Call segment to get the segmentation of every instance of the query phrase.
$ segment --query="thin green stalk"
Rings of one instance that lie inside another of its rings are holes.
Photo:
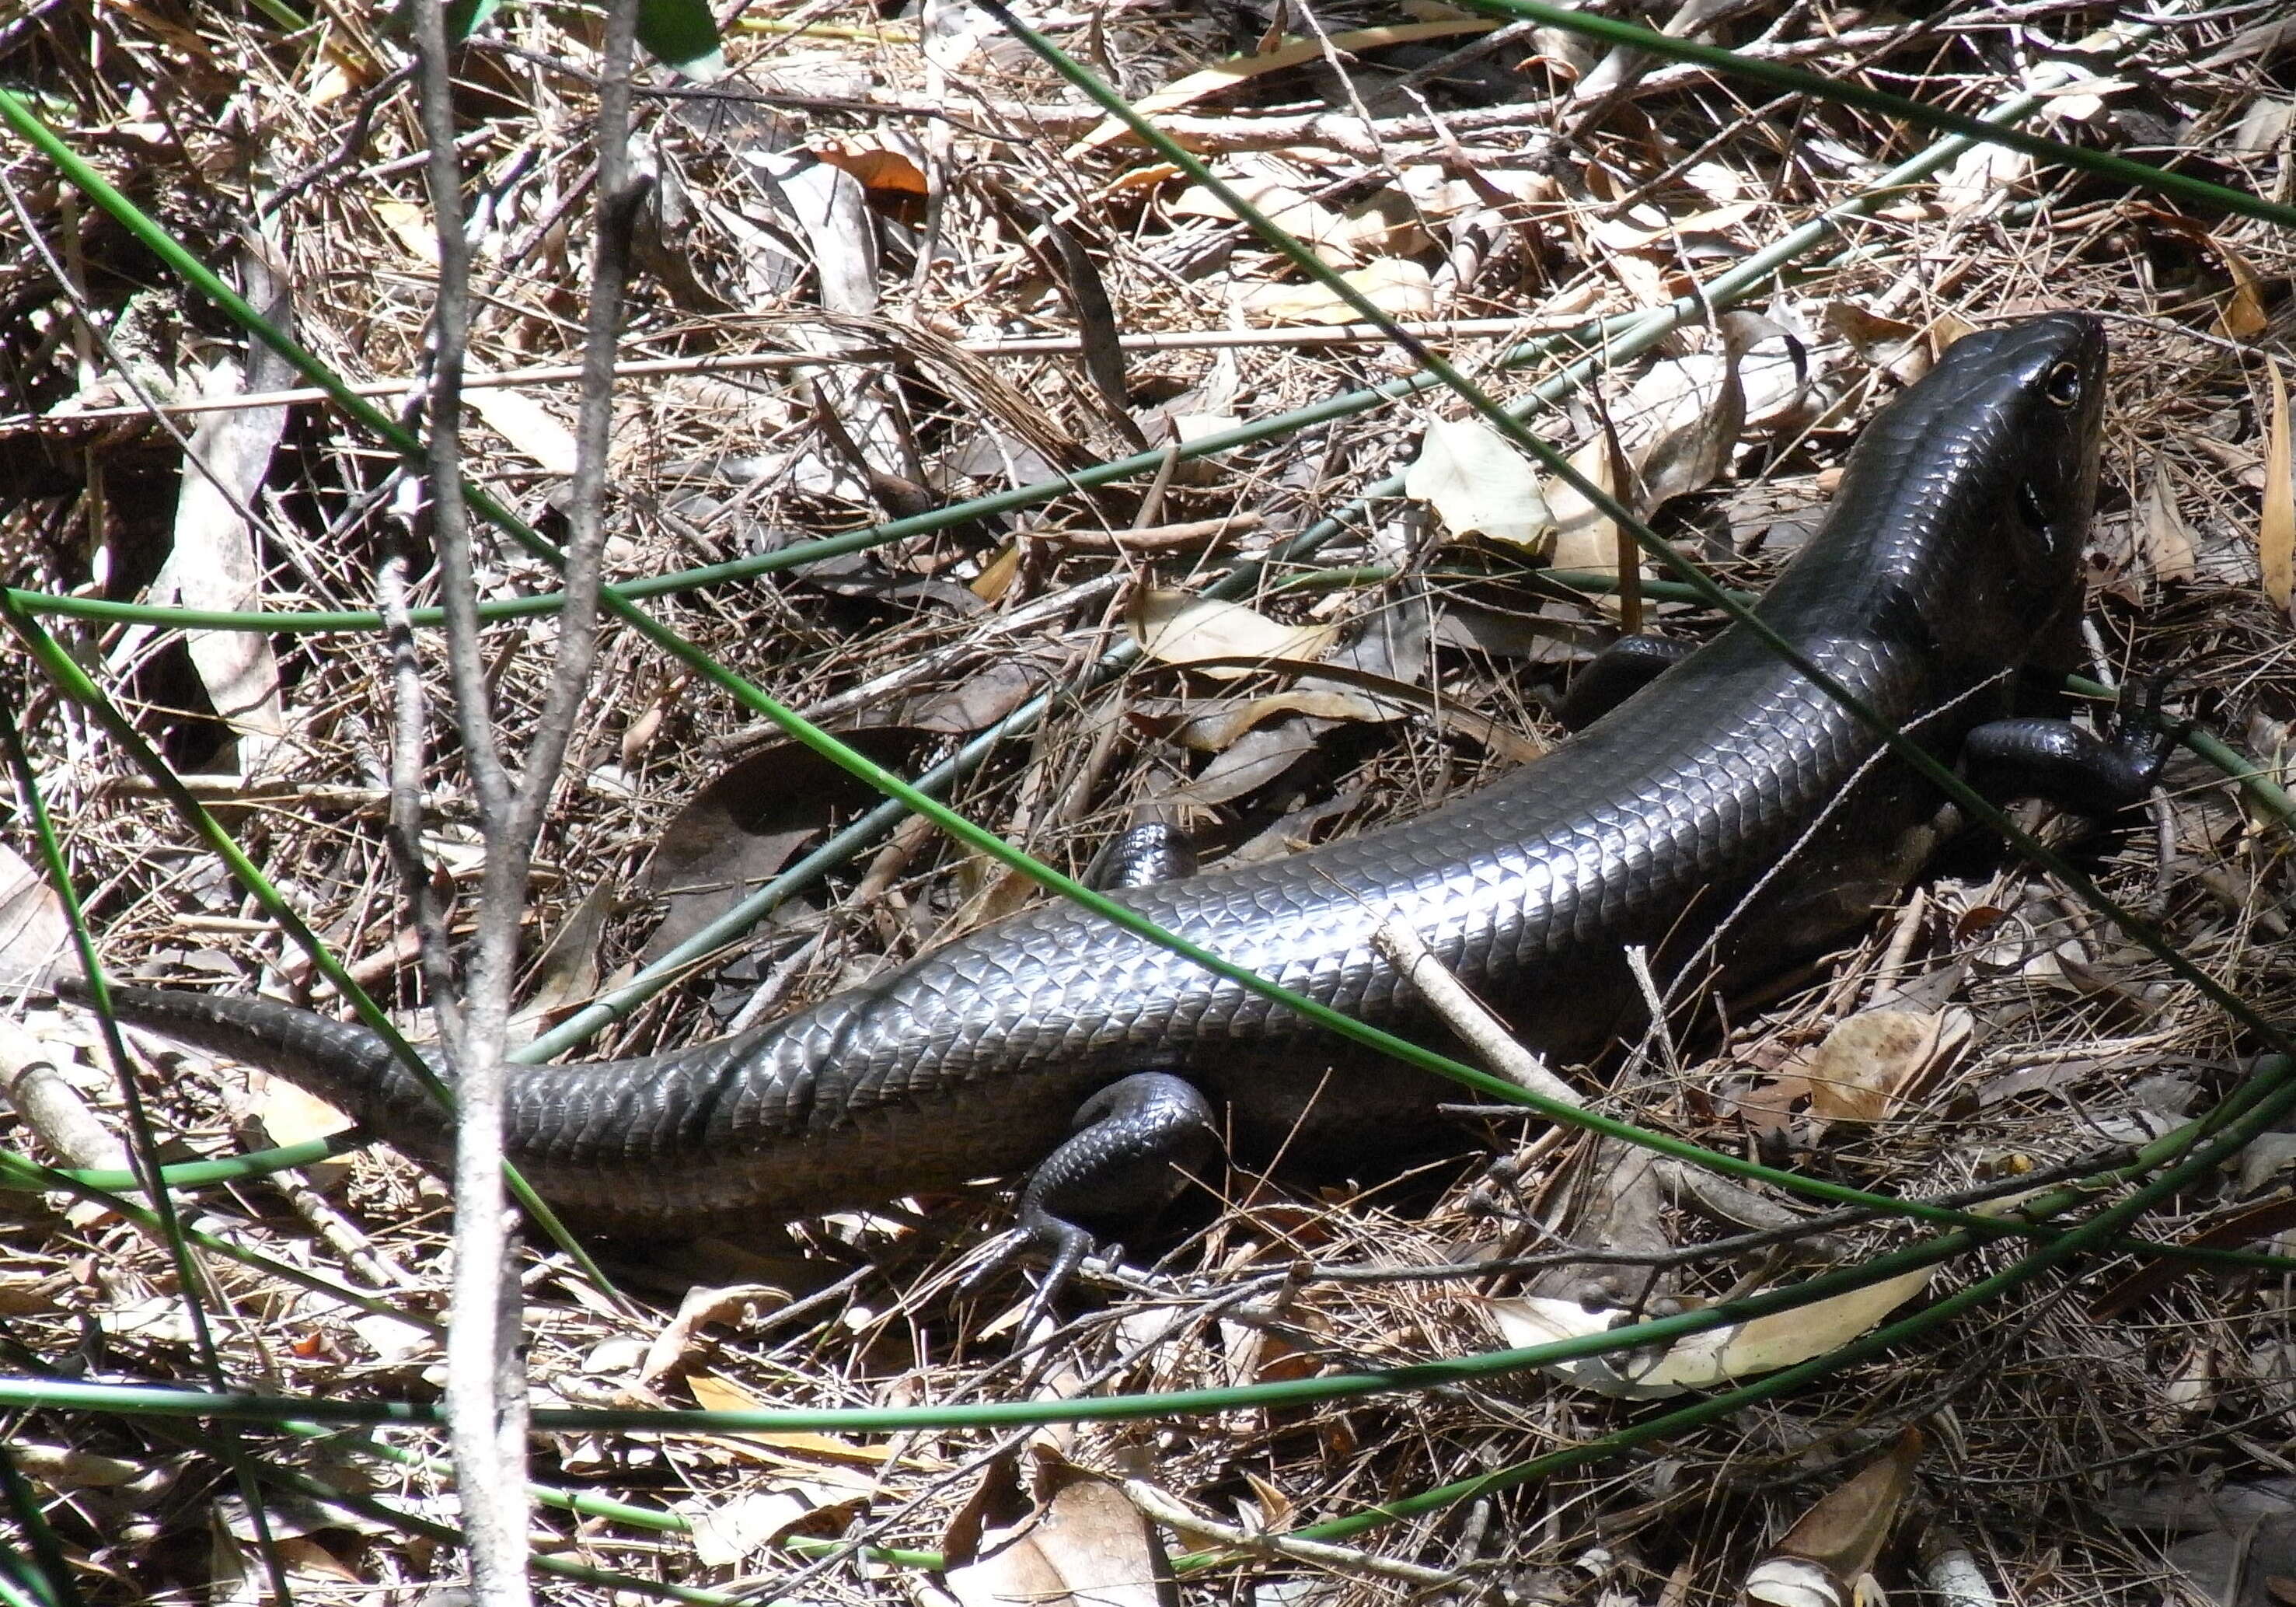
[[[0,1494],[27,1545],[30,1547],[39,1585],[45,1600],[39,1607],[82,1607],[82,1600],[62,1546],[47,1521],[35,1489],[23,1474],[5,1439],[0,1437]]]
[[[1059,1423],[1136,1421],[1250,1409],[1272,1409],[1467,1384],[1532,1368],[1634,1349],[1822,1300],[1963,1254],[1985,1236],[1955,1230],[1871,1260],[1780,1289],[1597,1334],[1361,1373],[1121,1396],[896,1407],[778,1408],[733,1412],[667,1408],[535,1407],[532,1426],[540,1431],[669,1433],[790,1432],[896,1433],[932,1431],[1011,1429]],[[332,1424],[439,1426],[444,1416],[436,1402],[231,1395],[179,1388],[95,1383],[45,1377],[0,1377],[0,1406],[271,1423],[291,1418]]]
[[[535,1503],[577,1516],[598,1518],[659,1533],[685,1535],[693,1532],[693,1521],[678,1512],[621,1502],[585,1490],[574,1490],[530,1480],[528,1493]],[[366,1434],[343,1432],[308,1422],[288,1422],[279,1426],[299,1436],[324,1440],[333,1449],[385,1461],[447,1480],[454,1477],[450,1460],[394,1446]],[[937,1570],[945,1565],[942,1553],[871,1545],[858,1547],[857,1554],[866,1561],[886,1566]],[[844,1549],[849,1542],[824,1537],[787,1535],[775,1544],[802,1555],[824,1554]]]
[[[209,1316],[206,1297],[212,1286],[187,1237],[171,1193],[161,1179],[159,1144],[125,1041],[105,1010],[101,1031],[125,1112],[129,1155],[150,1201],[150,1222],[166,1249],[178,1282],[176,1291],[200,1365],[218,1390],[230,1382]],[[64,854],[45,806],[45,792],[11,708],[0,702],[0,737],[49,881],[71,933],[78,962],[99,1008],[108,1004],[108,987]],[[274,1595],[285,1607],[292,1607],[291,1587],[251,1465],[235,1433],[226,1431],[218,1451],[242,1493]]]
[[[67,1607],[65,1601],[41,1587],[31,1568],[9,1547],[0,1545],[0,1607]]]
[[[179,1224],[182,1234],[192,1243],[319,1296],[439,1335],[445,1332],[442,1323],[408,1311],[376,1295],[299,1267],[188,1224]],[[157,1214],[113,1190],[89,1185],[71,1172],[45,1167],[13,1152],[0,1151],[0,1191],[31,1193],[58,1192],[99,1204],[136,1226],[156,1233],[162,1230]],[[131,1178],[127,1185],[141,1190],[141,1181]],[[127,1177],[130,1175],[114,1172],[98,1175]]]
[[[1408,374],[1192,439],[1185,443],[1080,467],[1062,476],[957,502],[928,512],[798,544],[767,553],[615,583],[614,589],[633,602],[749,580],[1021,510],[1072,493],[1156,472],[1170,461],[1192,462],[1289,435],[1422,393],[1439,383],[1428,375]],[[11,588],[10,595],[28,612],[162,627],[306,634],[375,631],[383,624],[374,611],[216,611],[112,601]],[[1514,368],[1562,351],[1611,350],[1617,337],[1646,323],[1648,315],[1638,312],[1592,320],[1580,327],[1519,344],[1494,360],[1497,367]],[[489,622],[546,615],[557,611],[563,599],[555,592],[480,603],[480,618]],[[409,610],[409,621],[420,628],[442,624],[443,611],[430,607]]]
[[[310,1500],[357,1514],[403,1534],[418,1535],[436,1544],[460,1549],[467,1544],[460,1527],[435,1521],[366,1495],[340,1489],[297,1469],[267,1463],[259,1469],[261,1478]],[[708,1607],[741,1607],[750,1599],[736,1594],[679,1585],[596,1567],[537,1549],[527,1560],[532,1570],[611,1590]]]
[[[278,1171],[308,1167],[365,1147],[373,1137],[357,1127],[326,1137],[209,1160],[174,1163],[161,1168],[161,1177],[168,1186],[189,1189],[242,1181]],[[40,1192],[54,1186],[80,1185],[111,1195],[138,1190],[143,1185],[132,1173],[114,1168],[42,1168],[42,1175],[69,1181],[56,1184],[24,1180],[19,1173],[0,1177],[0,1188]],[[0,1150],[0,1169],[37,1165],[24,1157]]]

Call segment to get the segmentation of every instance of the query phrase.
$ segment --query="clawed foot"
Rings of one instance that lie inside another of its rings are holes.
[[[1052,1255],[1047,1273],[1029,1305],[1024,1332],[1049,1309],[1097,1242],[1077,1220],[1129,1221],[1147,1218],[1166,1205],[1219,1150],[1211,1109],[1196,1087],[1169,1072],[1140,1072],[1120,1080],[1091,1097],[1078,1112],[1074,1132],[1032,1172],[1018,1206],[1016,1227],[984,1266],[965,1281],[970,1287],[1007,1267],[1022,1250],[1040,1245]]]
[[[2102,818],[2142,803],[2158,780],[2169,756],[2192,728],[2192,721],[2164,719],[2161,709],[2172,676],[2153,678],[2141,705],[2124,701],[2110,717],[2103,737],[2062,718],[2014,718],[1987,723],[1973,729],[1964,742],[1967,775],[1977,791],[1999,802],[2031,796],[2079,814]]]

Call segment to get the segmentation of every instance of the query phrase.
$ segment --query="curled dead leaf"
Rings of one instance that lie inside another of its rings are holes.
[[[1479,535],[1538,554],[1551,545],[1556,520],[1540,489],[1535,467],[1514,445],[1482,419],[1431,420],[1405,477],[1404,494],[1433,508],[1453,537]]]
[[[945,1583],[962,1607],[1172,1607],[1178,1598],[1168,1562],[1151,1527],[1117,1484],[1040,1448],[1036,1453],[1036,1505],[1014,1521],[984,1524],[969,1544],[952,1533]]]
[[[668,911],[644,951],[649,958],[667,952],[771,878],[808,839],[826,829],[840,810],[865,808],[879,796],[866,783],[795,741],[766,746],[725,768],[663,827],[643,882],[647,891],[668,901]],[[880,764],[898,767],[932,735],[906,726],[877,726],[847,734],[840,739]]]
[[[1145,590],[1136,594],[1128,618],[1135,642],[1145,655],[1173,665],[1226,659],[1279,659],[1312,661],[1321,656],[1338,636],[1336,625],[1292,626],[1275,621],[1242,604],[1169,590]],[[1251,673],[1249,668],[1228,665],[1205,668],[1203,674],[1232,680]]]
[[[1799,1519],[1769,1555],[1750,1573],[1745,1592],[1749,1600],[1786,1607],[1811,1600],[1843,1607],[1861,1599],[1860,1585],[1871,1573],[1912,1486],[1914,1471],[1924,1447],[1920,1431],[1908,1425],[1890,1451],[1827,1494]]]
[[[2181,514],[2176,492],[2170,481],[2165,463],[2156,459],[2151,485],[2144,499],[2136,531],[2142,553],[2155,580],[2166,584],[2189,583],[2197,572],[2193,531]]]
[[[1256,698],[1201,706],[1184,717],[1172,732],[1170,739],[1197,752],[1221,752],[1250,730],[1278,713],[1303,713],[1326,718],[1378,721],[1390,717],[1381,705],[1360,694],[1336,690],[1301,688]]]
[[[1433,282],[1425,267],[1408,258],[1378,258],[1360,268],[1343,273],[1339,276],[1381,312],[1391,317],[1408,320],[1431,317],[1435,308]],[[1346,298],[1318,282],[1302,285],[1266,285],[1244,296],[1242,309],[1251,321],[1263,324],[1303,323],[1319,324],[1343,324],[1357,321],[1362,316]]]

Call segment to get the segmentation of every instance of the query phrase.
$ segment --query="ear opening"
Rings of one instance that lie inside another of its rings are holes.
[[[2029,529],[2038,534],[2048,534],[2051,522],[2049,514],[2032,480],[2021,479],[2018,483],[2016,499],[2019,513]]]

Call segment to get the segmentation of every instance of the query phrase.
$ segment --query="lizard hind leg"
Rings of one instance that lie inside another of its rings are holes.
[[[1128,1076],[1095,1095],[1078,1111],[1072,1134],[1031,1172],[1018,1207],[1018,1228],[1023,1241],[1047,1248],[1053,1259],[1029,1316],[1050,1305],[1098,1241],[1078,1219],[1103,1226],[1147,1219],[1164,1208],[1219,1153],[1220,1141],[1214,1112],[1201,1090],[1169,1072],[1146,1071]]]
[[[1077,1112],[1070,1135],[1031,1170],[1019,1202],[1016,1232],[998,1256],[974,1275],[975,1283],[1032,1244],[1046,1250],[1052,1260],[1021,1327],[1027,1332],[1100,1242],[1084,1223],[1104,1228],[1153,1218],[1221,1152],[1215,1111],[1201,1090],[1171,1069],[1134,1071],[1093,1095]],[[1111,840],[1095,858],[1085,879],[1103,890],[1121,890],[1186,877],[1197,869],[1194,848],[1177,828],[1162,821],[1136,824]]]

